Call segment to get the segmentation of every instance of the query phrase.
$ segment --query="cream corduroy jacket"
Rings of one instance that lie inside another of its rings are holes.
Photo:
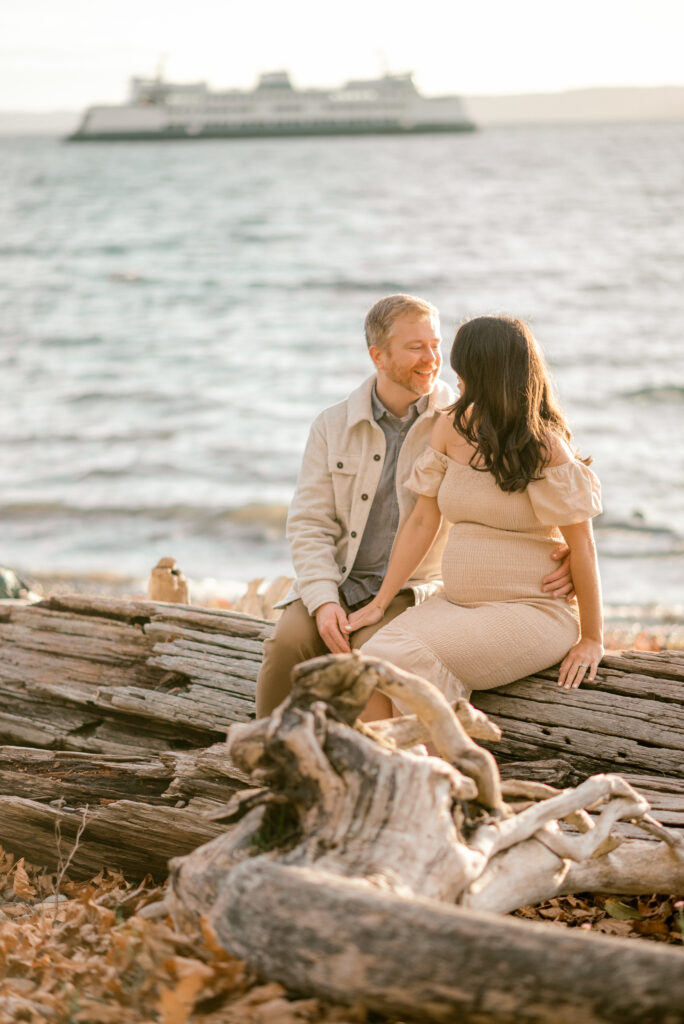
[[[373,417],[371,403],[373,375],[345,400],[323,411],[313,423],[306,446],[295,492],[288,514],[287,533],[297,579],[281,606],[300,597],[311,615],[326,602],[339,602],[339,587],[352,569],[381,474],[386,446],[384,433]],[[454,401],[454,394],[446,383],[439,380],[429,397],[428,406],[411,427],[400,450],[396,475],[401,527],[414,507],[417,496],[403,486],[416,459],[426,449],[437,414]],[[407,585],[414,590],[416,603],[433,593],[441,580],[441,559],[449,524],[443,521],[435,542]]]

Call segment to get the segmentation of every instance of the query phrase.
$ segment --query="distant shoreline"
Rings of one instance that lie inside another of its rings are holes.
[[[608,87],[575,89],[562,92],[531,93],[503,95],[461,95],[469,117],[480,127],[524,125],[549,125],[684,121],[684,85],[641,87]],[[0,111],[0,136],[65,136],[75,131],[82,115],[83,110],[59,110],[55,111]]]

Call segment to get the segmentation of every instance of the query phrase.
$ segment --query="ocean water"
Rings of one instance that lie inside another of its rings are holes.
[[[381,295],[400,290],[424,295],[440,307],[446,352],[460,319],[487,312],[509,312],[529,320],[545,351],[582,453],[591,454],[603,485],[605,512],[596,526],[606,599],[610,604],[684,603],[684,167],[684,123],[489,129],[471,135],[68,145],[54,139],[0,139],[0,377],[3,397],[0,430],[0,562],[27,573],[118,574],[144,578],[160,555],[173,554],[189,578],[223,581],[291,573],[283,526],[309,424],[317,411],[346,395],[371,370],[361,330],[365,311]]]

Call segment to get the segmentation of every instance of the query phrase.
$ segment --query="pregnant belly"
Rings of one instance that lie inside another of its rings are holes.
[[[493,601],[542,600],[546,597],[541,590],[541,579],[556,568],[556,563],[550,556],[553,549],[562,539],[560,535],[523,533],[490,528],[477,523],[457,523],[452,526],[443,555],[442,568],[445,594],[450,601],[460,604],[476,604]]]

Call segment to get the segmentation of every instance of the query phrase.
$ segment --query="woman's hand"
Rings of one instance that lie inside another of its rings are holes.
[[[558,568],[542,579],[542,592],[550,592],[553,598],[564,597],[566,601],[570,602],[575,600],[574,582],[572,576],[570,549],[567,544],[560,544],[551,553],[551,558],[559,562]]]
[[[599,663],[604,653],[604,648],[600,641],[586,638],[582,638],[573,646],[561,664],[558,681],[558,685],[566,689],[578,688],[586,676],[588,681],[594,681]]]
[[[347,632],[351,633],[365,626],[374,625],[382,619],[385,610],[373,601],[362,608],[350,614],[348,618]]]

